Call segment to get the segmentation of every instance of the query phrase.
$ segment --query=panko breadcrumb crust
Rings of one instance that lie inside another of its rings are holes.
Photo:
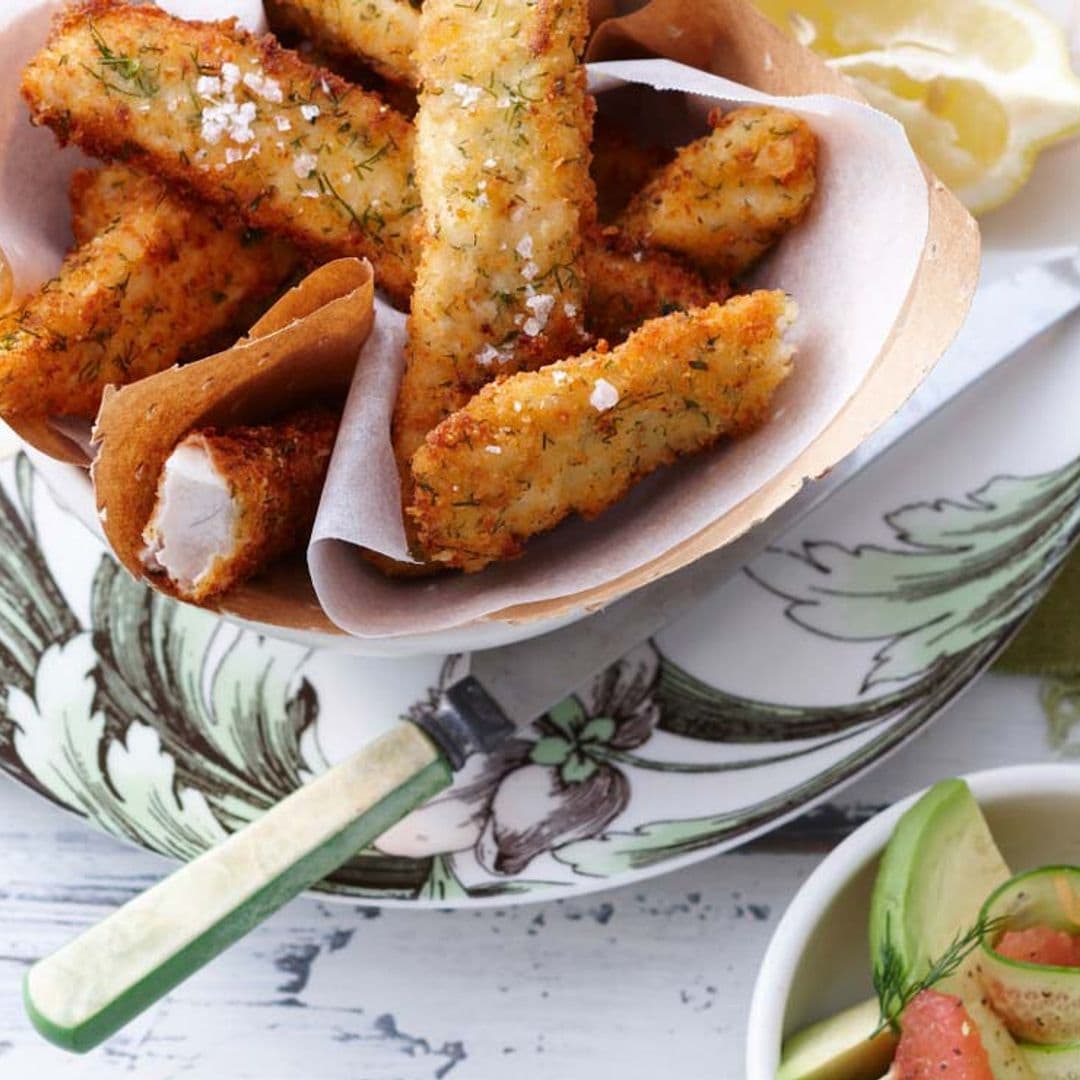
[[[248,226],[271,230],[322,261],[346,255],[366,257],[375,265],[381,287],[399,303],[405,304],[414,273],[412,235],[420,200],[412,178],[412,125],[380,98],[306,62],[269,36],[257,37],[230,21],[211,23],[180,20],[157,8],[107,0],[91,0],[60,13],[45,46],[25,68],[21,87],[35,123],[50,126],[62,142],[73,142],[97,157],[120,159],[139,166],[232,213]],[[237,67],[237,80],[231,80],[225,64]]]
[[[774,392],[792,370],[784,333],[796,315],[795,303],[781,291],[759,291],[719,304],[650,321],[612,351],[598,349],[529,373],[520,373],[485,387],[468,405],[439,425],[413,457],[414,500],[407,510],[426,558],[471,572],[521,553],[525,539],[547,530],[572,513],[592,518],[617,502],[638,480],[678,457],[707,449],[723,437],[748,432],[768,417]]]
[[[249,323],[253,311],[276,292],[298,263],[290,245],[237,227],[221,227],[199,207],[166,191],[159,181],[118,168],[76,174],[71,197],[82,208],[75,216],[75,233],[86,242],[65,258],[57,275],[14,312],[0,318],[0,415],[11,418],[66,416],[94,418],[105,386],[125,384],[214,350]]]
[[[268,0],[266,6],[272,23],[300,35],[331,56],[360,61],[369,65],[384,78],[412,86],[418,82],[416,67],[412,57],[419,31],[419,7],[408,0],[350,0],[334,2],[330,0]]]
[[[617,223],[630,238],[680,254],[704,270],[730,279],[744,272],[803,217],[811,204],[816,185],[817,139],[808,124],[797,115],[771,107],[751,106],[709,114],[713,131],[679,150],[673,161],[656,172],[648,184],[635,195]]]
[[[659,251],[645,251],[612,228],[607,228],[591,237],[584,250],[584,267],[589,289],[587,307],[587,327],[591,334],[613,345],[620,343],[632,332],[649,319],[726,300],[731,289],[722,279],[709,284],[697,271],[675,256]]]

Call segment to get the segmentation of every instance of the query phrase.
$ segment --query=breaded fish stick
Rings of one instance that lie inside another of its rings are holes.
[[[272,0],[267,5],[273,23],[303,36],[328,55],[364,61],[385,78],[415,86],[419,80],[412,55],[418,36],[420,11],[408,0]]]
[[[129,195],[138,191],[141,185],[154,185],[160,193],[163,187],[160,183],[123,165],[114,165],[97,168],[76,169],[69,180],[69,202],[71,210],[71,229],[77,247],[85,244],[118,220],[130,206]]]
[[[725,283],[708,284],[697,272],[675,257],[659,251],[645,251],[627,242],[612,230],[605,230],[603,234],[591,236],[586,244],[584,262],[589,292],[586,309],[586,325],[589,332],[613,345],[619,343],[648,319],[725,300],[731,291]]]
[[[157,503],[144,531],[144,562],[149,570],[167,575],[180,597],[204,603],[266,568],[275,559],[302,546],[310,535],[338,426],[339,414],[326,408],[312,408],[289,415],[273,424],[219,430],[211,428],[193,432],[178,444],[166,462],[159,481]]]
[[[306,63],[270,38],[258,38],[230,23],[185,22],[154,7],[102,0],[85,5],[68,9],[57,21],[47,43],[24,70],[22,87],[35,123],[51,126],[62,141],[72,141],[96,156],[122,158],[233,212],[248,226],[272,230],[321,260],[347,255],[367,256],[375,265],[379,285],[403,304],[414,276],[411,232],[420,200],[412,180],[412,127],[380,99]]]
[[[217,346],[223,333],[236,332],[257,301],[271,297],[296,266],[295,251],[284,242],[216,225],[201,208],[167,193],[158,180],[111,168],[76,181],[84,206],[77,225],[78,233],[91,238],[66,257],[57,276],[12,313],[0,318],[0,415],[7,417],[95,416],[105,385],[130,383]],[[119,181],[123,206],[116,215],[107,207],[117,195],[112,182]]]
[[[744,433],[766,418],[774,391],[789,373],[792,350],[783,337],[796,315],[795,304],[782,292],[761,291],[649,322],[613,351],[595,351],[487,386],[468,405],[436,428],[413,457],[414,499],[408,510],[424,553],[430,559],[471,572],[520,553],[525,539],[547,530],[574,512],[591,518],[611,506],[638,480],[679,456],[705,450],[723,436]]]
[[[633,199],[617,223],[630,238],[680,254],[701,268],[729,278],[746,271],[765,251],[803,218],[812,200],[816,183],[817,141],[809,126],[795,114],[768,107],[741,107],[722,115],[715,111],[710,117],[713,132],[681,149],[671,163],[661,169]]]
[[[416,172],[423,208],[421,254],[411,308],[406,365],[394,420],[394,448],[403,467],[429,431],[495,376],[536,367],[580,350],[585,343],[583,324],[586,292],[582,260],[582,235],[595,219],[595,198],[588,170],[592,107],[580,58],[588,28],[586,0],[490,0],[462,5],[459,0],[425,0],[417,56],[423,87],[417,121]]]

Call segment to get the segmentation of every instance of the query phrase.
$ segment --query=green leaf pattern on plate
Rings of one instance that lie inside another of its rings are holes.
[[[1080,459],[1033,477],[996,477],[964,499],[917,502],[887,516],[893,542],[852,547],[817,541],[759,557],[751,575],[782,600],[785,616],[807,632],[835,641],[880,642],[860,695],[831,705],[796,705],[744,697],[698,679],[648,644],[638,648],[488,759],[471,763],[453,788],[382,839],[378,851],[363,852],[323,887],[365,898],[413,898],[445,903],[563,887],[577,877],[604,877],[649,867],[733,840],[778,819],[864,766],[919,727],[991,658],[1043,590],[1080,529]],[[319,743],[320,692],[305,649],[265,639],[151,592],[101,553],[87,596],[66,596],[38,541],[42,488],[24,456],[0,470],[0,767],[113,833],[181,859],[190,857],[250,820],[327,764]],[[684,819],[633,821],[633,787],[648,777],[765,770],[802,756],[816,763],[808,777],[755,803]],[[429,836],[428,851],[401,841],[403,827]],[[431,709],[438,686],[417,695],[411,715]],[[451,681],[458,666],[449,658],[440,682]],[[724,744],[740,745],[717,761]]]

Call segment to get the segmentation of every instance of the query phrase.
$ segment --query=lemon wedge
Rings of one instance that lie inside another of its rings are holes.
[[[870,103],[902,121],[917,152],[974,213],[983,213],[1009,199],[1025,183],[1040,149],[1080,130],[1080,79],[1071,67],[1064,34],[1050,18],[1023,0],[754,0],[760,10],[852,79]]]

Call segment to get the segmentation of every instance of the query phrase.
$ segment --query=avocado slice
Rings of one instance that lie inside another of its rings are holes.
[[[997,848],[986,821],[966,782],[951,779],[935,785],[899,819],[881,861],[871,901],[870,928],[870,954],[878,965],[889,943],[909,980],[920,980],[959,936],[967,933],[977,922],[982,904],[992,891],[1010,878],[1010,871]],[[977,968],[977,951],[972,952],[958,970],[934,988],[960,998],[977,1026],[996,1080],[1032,1080],[1032,1071],[1001,1021],[984,1003]]]
[[[800,1031],[785,1043],[777,1080],[876,1080],[887,1071],[895,1051],[896,1036],[888,1027],[875,1034],[881,1020],[877,999],[871,999]]]

